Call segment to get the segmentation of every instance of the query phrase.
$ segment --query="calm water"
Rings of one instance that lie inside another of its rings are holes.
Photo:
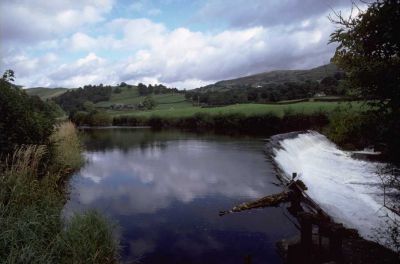
[[[260,209],[219,217],[219,211],[228,209],[239,203],[281,191],[272,169],[272,165],[266,160],[263,151],[263,141],[255,138],[239,138],[172,132],[156,132],[146,129],[106,129],[102,130],[86,130],[83,134],[86,151],[87,164],[71,179],[71,198],[65,208],[65,216],[91,208],[98,209],[120,226],[119,231],[122,243],[122,257],[125,262],[152,263],[244,263],[245,257],[250,256],[253,263],[281,263],[275,244],[279,239],[291,237],[297,232],[294,227],[284,215],[283,209],[279,208]]]

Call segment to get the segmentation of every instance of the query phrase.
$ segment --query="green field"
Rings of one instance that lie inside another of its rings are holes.
[[[115,93],[113,92],[109,101],[105,101],[96,103],[95,106],[104,108],[105,107],[109,107],[114,104],[126,104],[124,105],[133,104],[138,104],[144,100],[146,96],[140,96],[136,87],[128,88],[124,87],[120,93]],[[156,103],[157,104],[156,109],[160,110],[163,109],[173,109],[192,106],[190,105],[192,104],[186,101],[183,94],[174,94],[171,93],[167,94],[153,94],[152,96]]]
[[[354,110],[359,110],[362,108],[362,104],[357,102],[299,102],[301,103],[281,104],[239,104],[220,107],[204,108],[191,106],[178,108],[178,107],[171,109],[156,109],[149,111],[136,111],[130,110],[122,111],[107,111],[113,116],[136,116],[149,117],[153,116],[164,117],[173,117],[175,118],[192,116],[197,113],[207,113],[212,115],[225,114],[240,113],[246,115],[256,115],[260,114],[273,113],[281,117],[286,111],[292,111],[295,113],[311,113],[319,111],[329,112],[338,107],[345,107],[352,106]]]
[[[65,88],[43,88],[39,87],[37,88],[30,88],[25,90],[28,95],[34,96],[38,96],[43,100],[49,99],[60,95],[64,93],[69,89]]]

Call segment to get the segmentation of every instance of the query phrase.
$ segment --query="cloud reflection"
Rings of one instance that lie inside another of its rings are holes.
[[[169,206],[174,202],[188,203],[197,198],[217,195],[236,199],[240,198],[247,199],[259,197],[275,191],[274,186],[270,184],[271,177],[267,177],[270,169],[259,149],[244,148],[241,144],[229,144],[210,141],[193,140],[167,141],[167,147],[155,147],[143,149],[134,148],[127,151],[115,150],[104,152],[86,152],[89,162],[80,172],[81,181],[76,183],[72,194],[78,202],[86,206],[99,204],[103,207],[109,208],[119,214],[150,213]]]

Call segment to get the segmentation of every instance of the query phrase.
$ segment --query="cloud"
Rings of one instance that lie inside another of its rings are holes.
[[[283,27],[276,27],[271,29],[259,26],[243,29],[228,30],[215,34],[191,31],[186,28],[179,28],[169,31],[158,24],[153,23],[149,20],[133,21],[124,20],[118,22],[136,26],[124,26],[124,38],[119,40],[122,46],[139,49],[134,55],[121,63],[120,77],[124,80],[133,80],[145,77],[152,77],[163,83],[180,85],[191,83],[187,80],[192,80],[192,84],[197,83],[206,83],[215,80],[225,79],[277,68],[311,67],[328,62],[335,46],[327,46],[331,26],[326,18],[319,18],[310,21],[316,25],[312,28],[306,27],[293,31]],[[139,41],[132,36],[142,36]]]
[[[41,1],[34,5],[30,1],[22,0],[23,5],[18,5],[13,1],[2,1],[1,6],[1,39],[6,43],[2,47],[1,70],[11,68],[15,70],[20,83],[27,86],[61,86],[74,87],[97,83],[114,84],[122,81],[130,83],[161,83],[180,88],[194,88],[221,80],[277,69],[309,68],[327,63],[333,54],[335,45],[327,45],[330,33],[335,29],[327,18],[331,7],[336,8],[349,2],[342,0],[330,5],[331,1],[268,1],[254,0],[251,5],[240,0],[227,1],[208,1],[197,14],[209,17],[211,22],[216,17],[230,26],[218,31],[206,30],[199,31],[184,27],[171,27],[166,23],[159,22],[146,18],[124,18],[114,15],[112,20],[107,20],[107,14],[113,9],[113,1],[109,0],[97,1],[93,0],[75,1]],[[145,14],[155,8],[149,1],[141,1],[130,7]],[[43,54],[53,53],[58,59],[43,64]]]
[[[347,7],[351,4],[351,0],[291,0],[287,1],[275,0],[252,0],[250,5],[249,1],[243,0],[219,1],[221,0],[209,0],[198,12],[195,18],[196,20],[213,22],[226,21],[230,26],[243,28],[258,25],[269,27],[279,25],[286,25],[300,22],[307,19],[314,18],[330,11],[334,8],[338,8]]]
[[[16,1],[6,0],[1,2],[0,7],[0,36],[2,41],[17,43],[34,43],[39,41],[53,38],[75,30],[79,27],[88,24],[98,23],[104,19],[103,15],[112,9],[113,0],[102,0],[98,1],[92,0],[70,1],[66,0],[51,1],[45,0],[32,1],[26,0]]]

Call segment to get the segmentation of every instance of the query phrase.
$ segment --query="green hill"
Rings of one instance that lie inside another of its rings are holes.
[[[333,64],[329,64],[306,70],[279,70],[257,74],[239,78],[228,80],[220,81],[214,84],[199,88],[197,89],[201,91],[216,90],[227,90],[235,88],[244,87],[253,87],[255,88],[267,86],[273,84],[280,84],[290,82],[304,82],[308,80],[313,81],[319,81],[328,76],[332,76],[336,73],[341,71]]]
[[[35,88],[29,88],[24,91],[26,91],[28,95],[34,96],[38,96],[43,100],[49,99],[55,97],[56,97],[64,93],[69,89],[67,88],[49,88],[37,87]]]
[[[120,104],[121,105],[137,105],[145,99],[145,96],[140,96],[138,90],[137,86],[131,86],[127,87],[120,87],[120,92],[118,93],[113,92],[109,101],[102,101],[95,104],[96,107],[104,108],[108,108],[114,105]],[[152,94],[152,97],[156,103],[155,109],[159,110],[164,109],[173,109],[187,107],[192,105],[185,99],[184,94],[178,93],[166,93],[164,94]]]

